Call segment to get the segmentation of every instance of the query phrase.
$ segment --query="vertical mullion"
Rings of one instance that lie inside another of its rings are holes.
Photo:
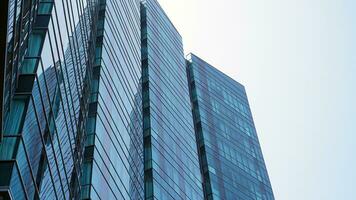
[[[0,77],[0,96],[1,94],[0,103],[0,143],[2,139],[3,127],[3,120],[4,104],[3,106],[4,100],[4,91],[5,81],[6,69],[6,65],[7,55],[6,57],[7,51],[7,34],[8,18],[9,0],[1,0],[0,3],[0,13],[1,11],[0,18],[0,26],[4,28],[0,29]]]

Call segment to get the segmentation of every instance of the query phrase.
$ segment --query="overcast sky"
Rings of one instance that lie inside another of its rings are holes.
[[[348,200],[355,199],[356,179],[356,32],[356,0],[158,0],[183,37],[186,53],[193,52],[246,86],[259,137],[275,195],[277,200]]]

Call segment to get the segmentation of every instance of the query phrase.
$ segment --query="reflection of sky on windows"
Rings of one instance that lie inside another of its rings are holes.
[[[207,165],[210,173],[209,177],[203,180],[210,180],[212,191],[210,195],[218,196],[222,199],[232,199],[236,197],[240,199],[274,199],[273,195],[258,139],[248,102],[245,90],[243,86],[204,61],[192,54],[188,58],[190,62],[189,67],[190,78],[195,81],[191,85],[193,96],[193,100],[194,112],[199,114],[195,119],[198,131],[205,147],[204,161],[203,168]]]
[[[46,69],[50,66],[54,65],[53,59],[56,63],[58,60],[58,54],[55,49],[52,58],[51,47],[49,41],[49,37],[51,38],[52,48],[54,49],[56,48],[55,43],[55,36],[54,32],[56,33],[58,46],[60,53],[59,55],[62,62],[64,57],[61,50],[62,47],[64,51],[69,47],[69,39],[72,35],[68,15],[65,19],[63,5],[61,1],[55,1],[55,6],[52,11],[52,16],[49,24],[48,31],[43,48],[41,57],[44,69]],[[77,8],[77,4],[73,3],[71,7],[73,8],[74,18],[75,19],[71,18],[71,25],[73,29],[76,24],[78,24],[79,20]],[[68,25],[70,36],[68,37],[66,26],[66,20]],[[38,75],[42,73],[42,71],[39,66],[38,71]],[[84,8],[87,3],[86,1],[83,1]],[[58,37],[60,31],[61,38]],[[60,40],[61,39],[62,43],[61,44]],[[64,11],[68,12],[67,10]],[[56,8],[56,13],[55,11]],[[74,24],[73,22],[74,19]],[[58,21],[58,26],[57,24]],[[58,30],[59,26],[59,31]]]

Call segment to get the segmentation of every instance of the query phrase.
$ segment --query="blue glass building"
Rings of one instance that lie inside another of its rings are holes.
[[[64,27],[60,27],[60,20],[69,16],[65,11],[70,5],[54,7],[55,1],[9,1],[9,13],[7,47],[5,88],[3,96],[4,102],[3,114],[4,118],[3,137],[0,146],[1,197],[5,199],[70,199],[79,196],[80,186],[82,143],[84,139],[83,130],[85,122],[81,116],[85,116],[86,108],[81,104],[87,99],[86,86],[92,66],[89,55],[93,48],[89,45],[94,33],[92,28],[95,12],[92,8],[97,2],[91,1],[87,6],[81,5],[72,5],[71,9],[75,9],[76,13],[71,14],[73,24]]]
[[[141,62],[140,12],[140,0],[107,0],[101,2],[99,13],[99,20],[97,24],[98,34],[96,42],[95,59],[93,74],[86,133],[87,133],[84,162],[82,199],[144,199],[144,185],[142,125]]]
[[[146,199],[203,199],[203,195],[199,167],[199,162],[194,130],[186,72],[185,62],[181,37],[156,0],[147,0],[142,2],[141,11],[142,41],[143,93],[144,132],[145,166],[145,193]]]
[[[2,123],[3,127],[0,148],[0,199],[143,199],[143,151],[142,128],[141,67],[140,2],[130,0],[122,1],[106,0],[56,1],[47,0],[33,1],[9,0],[7,31],[6,56],[2,61],[6,61],[4,72]]]
[[[0,20],[1,26],[0,35],[0,61],[2,65],[0,71],[0,108],[0,200],[47,199],[107,199],[160,200],[243,199],[272,200],[273,195],[254,126],[244,87],[231,79],[194,55],[187,62],[184,56],[182,38],[156,0],[2,0],[0,4]]]
[[[244,86],[235,81],[193,54],[190,54],[187,62],[187,66],[193,109],[196,134],[199,151],[205,197],[205,199],[232,199],[255,200],[272,200],[274,199],[269,179],[256,132]]]

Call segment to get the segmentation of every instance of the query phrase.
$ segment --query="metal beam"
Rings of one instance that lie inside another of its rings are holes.
[[[1,143],[3,133],[4,115],[4,91],[5,85],[6,65],[6,61],[7,55],[6,57],[7,51],[7,34],[8,14],[9,0],[1,0],[0,3],[0,28],[1,26],[0,33],[0,141]]]

